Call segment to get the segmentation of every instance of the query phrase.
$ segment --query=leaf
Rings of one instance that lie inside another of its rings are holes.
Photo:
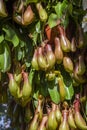
[[[61,65],[59,69],[61,72],[61,76],[62,74],[64,82],[67,88],[68,87],[73,83],[73,81],[69,73],[65,71],[64,67]]]
[[[73,83],[73,81],[68,72],[64,71],[62,71],[63,80],[65,85],[66,91],[66,98],[67,100],[71,100],[73,95],[74,95],[74,90],[72,85]]]
[[[57,20],[58,18],[56,14],[55,13],[51,13],[50,17],[49,15],[48,23],[50,27],[51,28],[57,25]]]
[[[55,11],[59,19],[62,18],[65,13],[68,6],[68,4],[67,0],[65,0],[61,3],[62,2],[58,2],[58,3],[55,7]]]
[[[50,95],[52,101],[56,103],[57,105],[60,101],[60,95],[58,89],[58,87],[56,83],[52,84],[50,84],[52,85],[48,87],[48,91]]]
[[[31,37],[34,43],[34,45],[37,45],[38,34],[39,35],[41,31],[41,25],[39,20],[37,23],[33,24],[32,25],[29,30],[30,32],[29,36]]]
[[[66,95],[65,99],[67,100],[71,100],[73,95],[74,95],[74,89],[72,85],[72,83],[69,87],[65,87],[66,89]]]
[[[65,0],[61,3],[62,2],[58,2],[58,3],[55,7],[55,11],[59,19],[61,19],[63,26],[66,28],[69,22],[69,14],[72,14],[72,4],[69,4],[67,0]]]
[[[1,44],[4,39],[4,35],[2,35],[4,34],[0,35],[0,42]]]
[[[74,95],[73,82],[73,81],[69,73],[65,71],[64,67],[62,66],[61,66],[57,69],[59,69],[63,78],[64,84],[65,84],[66,92],[66,97],[64,97],[68,100],[71,100],[73,95]]]
[[[62,12],[65,13],[65,12],[68,8],[68,6],[69,4],[67,0],[63,0],[62,5]]]
[[[5,36],[5,40],[6,40],[12,43],[14,46],[15,48],[19,43],[19,39],[14,29],[8,25],[7,25],[3,27],[3,31],[6,33]]]
[[[25,46],[26,42],[25,44],[25,41],[24,41],[20,39],[19,38],[20,42],[20,46],[21,48]]]
[[[48,88],[49,93],[52,101],[56,103],[57,105],[60,101],[60,97],[59,93],[57,89],[57,87],[55,87],[52,89]]]
[[[26,4],[33,3],[37,3],[39,1],[37,0],[26,0]]]
[[[19,47],[21,46],[17,46],[16,48],[15,46],[15,57],[19,62],[23,57],[23,50]]]
[[[31,65],[31,63],[27,62],[25,62],[26,67],[29,68]]]
[[[40,22],[41,21],[37,22],[36,27],[36,32],[39,33],[41,32],[41,26]]]
[[[31,69],[29,73],[29,79],[31,86],[33,84],[33,80],[35,72],[35,70]]]
[[[18,49],[18,55],[17,53],[18,59],[19,60],[21,60],[23,55],[23,53],[20,47]]]
[[[37,100],[38,100],[39,92],[38,88],[37,91],[34,90],[33,98]]]
[[[38,34],[39,33],[35,32],[31,35],[33,35],[33,39],[35,46],[37,43]]]
[[[62,4],[63,3],[59,2],[58,3],[55,7],[55,11],[59,19],[60,18],[62,17]]]
[[[11,65],[11,58],[10,51],[9,47],[7,43],[3,43],[3,47],[4,49],[3,53],[0,54],[0,71],[2,72],[6,72],[10,69]]]
[[[62,23],[65,28],[68,26],[69,22],[69,16],[67,12],[67,16],[66,14],[65,19],[62,20]]]

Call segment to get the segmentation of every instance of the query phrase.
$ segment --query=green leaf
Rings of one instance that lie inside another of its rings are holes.
[[[57,21],[58,17],[55,13],[51,13],[50,17],[49,15],[48,23],[50,27],[51,28],[57,25]]]
[[[0,35],[0,42],[1,44],[4,39],[4,35],[2,35],[4,34]]]
[[[60,95],[58,90],[58,86],[54,81],[51,85],[51,81],[48,88],[48,91],[51,98],[51,100],[57,104],[60,102]]]
[[[37,0],[26,0],[26,4],[33,3],[37,3],[39,1]]]
[[[69,22],[69,17],[67,12],[67,16],[66,14],[65,19],[62,20],[62,23],[65,28],[68,26]]]
[[[63,17],[63,16],[66,12],[67,7],[68,9],[68,4],[67,0],[65,0],[61,3],[62,2],[58,2],[58,3],[55,7],[55,11],[59,19]]]
[[[73,81],[69,73],[65,71],[64,67],[62,65],[58,68],[61,72],[61,74],[63,77],[64,82],[66,86],[67,87],[72,86],[70,85],[74,82]]]
[[[63,0],[62,5],[62,11],[64,14],[67,9],[69,4],[67,0]]]
[[[39,20],[37,23],[31,24],[33,25],[29,28],[30,34],[31,39],[32,38],[34,45],[37,45],[37,40],[39,35],[41,31],[41,24]]]
[[[23,55],[23,53],[20,47],[18,49],[18,60],[21,60]]]
[[[59,69],[63,78],[64,84],[65,84],[66,92],[66,97],[64,97],[68,100],[71,100],[73,95],[74,95],[74,90],[72,84],[73,86],[73,81],[69,73],[65,71],[64,67],[62,66],[61,66],[57,69]]]
[[[32,34],[33,36],[33,41],[36,46],[37,43],[38,33],[36,31]]]
[[[70,77],[69,73],[65,72],[64,74],[63,72],[63,76],[64,82],[67,87],[71,86],[71,85],[73,82],[71,76]]]
[[[8,25],[7,25],[3,27],[3,31],[6,33],[5,36],[5,40],[6,40],[12,43],[14,46],[15,48],[19,43],[19,39],[14,29]]]
[[[4,50],[3,53],[0,54],[0,71],[2,72],[6,72],[10,69],[11,65],[11,59],[10,50],[8,44],[4,42],[3,45]]]
[[[48,88],[49,93],[52,101],[56,103],[57,105],[60,101],[60,97],[59,93],[57,89],[57,87],[55,87],[52,89]]]
[[[27,62],[25,62],[26,67],[29,68],[31,65],[31,63]]]
[[[33,84],[33,80],[35,72],[35,70],[31,69],[29,73],[29,79],[31,86]]]
[[[72,83],[69,87],[65,87],[66,89],[66,95],[65,99],[67,100],[71,100],[73,95],[74,95],[74,89],[72,85]]]
[[[36,28],[36,32],[39,33],[41,32],[41,25],[40,20],[38,23],[37,21]]]
[[[16,48],[15,46],[15,57],[19,62],[23,57],[23,50],[19,47],[21,46],[17,46]]]
[[[24,43],[26,42],[20,39],[20,46],[21,48],[25,46],[26,43]]]
[[[58,3],[55,7],[55,11],[59,19],[60,18],[62,17],[62,4],[63,3],[59,2]]]
[[[37,100],[38,100],[39,92],[38,88],[37,91],[34,90],[33,98]]]
[[[69,74],[70,73],[65,72],[67,71],[62,71],[63,80],[65,85],[66,91],[66,98],[67,100],[71,100],[73,95],[74,95],[74,90],[72,85],[73,83],[73,81]]]

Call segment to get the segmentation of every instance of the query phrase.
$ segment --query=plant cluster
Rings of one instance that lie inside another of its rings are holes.
[[[74,0],[25,0],[0,0],[0,103],[8,103],[8,114],[12,120],[11,125],[13,127],[17,127],[23,130],[57,130],[55,129],[64,130],[69,130],[76,129],[87,130],[87,74],[87,45],[86,41],[87,41],[86,35],[81,27],[83,18],[87,11],[83,9],[81,0],[78,1]],[[82,118],[82,114],[84,115]]]

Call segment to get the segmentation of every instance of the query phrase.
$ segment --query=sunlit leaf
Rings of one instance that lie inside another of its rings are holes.
[[[50,17],[49,15],[48,23],[50,27],[51,28],[57,25],[57,20],[58,18],[56,14],[55,13],[51,13]]]
[[[65,71],[64,67],[62,65],[57,69],[59,69],[63,78],[64,84],[65,84],[66,92],[66,98],[67,100],[71,100],[74,94],[73,83],[73,81],[69,73]]]
[[[58,3],[55,7],[55,11],[58,17],[59,18],[63,17],[63,16],[66,12],[67,7],[68,9],[68,4],[67,0],[65,0],[61,3],[62,2],[58,2]]]
[[[57,87],[55,87],[52,89],[49,88],[48,90],[52,101],[56,103],[57,105],[60,101],[60,97],[59,93],[57,89]]]
[[[41,26],[40,22],[41,21],[37,22],[36,27],[36,32],[39,33],[41,32]]]
[[[66,89],[66,97],[64,97],[68,100],[71,100],[74,94],[74,89],[71,83],[71,86],[67,87],[65,87]]]
[[[74,90],[72,85],[73,83],[72,79],[69,74],[70,73],[68,73],[65,71],[63,71],[62,74],[65,85],[66,91],[66,99],[68,100],[72,99],[72,97],[74,94]]]
[[[62,4],[63,3],[59,2],[58,3],[55,7],[55,11],[59,19],[60,18],[62,17]]]
[[[51,100],[57,104],[60,102],[60,95],[58,90],[58,86],[54,81],[52,84],[50,83],[48,88],[49,94],[51,98]]]

